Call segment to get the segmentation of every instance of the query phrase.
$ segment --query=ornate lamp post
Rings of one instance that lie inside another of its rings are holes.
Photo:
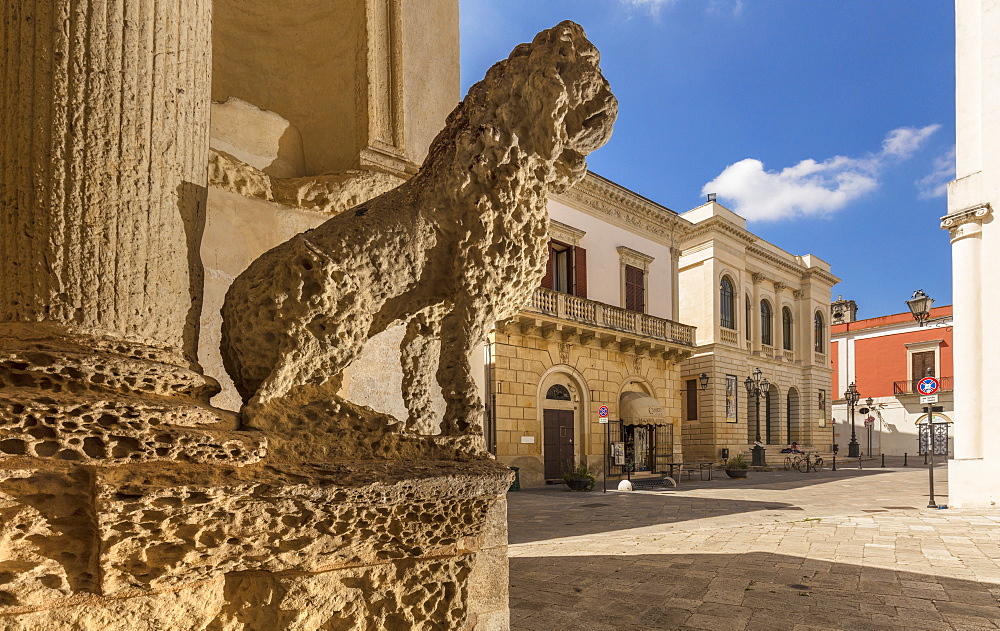
[[[867,453],[868,457],[872,458],[872,435],[874,423],[869,423],[866,418],[867,438],[868,446]],[[874,413],[874,400],[872,397],[868,397],[865,402],[867,407],[868,413],[870,415]]]
[[[761,379],[762,373],[759,368],[755,368],[752,373],[752,377],[747,377],[744,383],[749,397],[755,398],[755,419],[756,429],[755,444],[752,450],[752,466],[765,466],[765,449],[761,444],[760,417],[760,398],[768,389],[770,384],[766,378]]]
[[[929,475],[929,497],[928,508],[937,508],[936,501],[934,495],[934,478],[933,474],[935,438],[933,414],[935,409],[932,401],[924,409],[927,413],[927,453],[929,457],[928,471]],[[915,319],[921,327],[929,318],[932,305],[934,300],[918,288],[913,294],[910,300],[905,301]]]
[[[856,458],[860,457],[860,453],[859,444],[856,438],[855,419],[855,407],[860,398],[860,394],[857,390],[855,383],[851,382],[844,394],[844,396],[848,406],[851,425],[851,438],[849,445],[848,457],[852,458]]]
[[[909,308],[914,318],[918,323],[922,327],[929,318],[931,310],[934,300],[931,298],[920,289],[918,289],[913,294],[910,300],[905,301]]]

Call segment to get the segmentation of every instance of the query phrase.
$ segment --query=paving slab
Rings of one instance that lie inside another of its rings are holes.
[[[743,481],[717,476],[711,481],[682,482],[679,488],[661,491],[601,492],[580,493],[553,486],[508,494],[511,625],[514,630],[641,629],[789,630],[1000,629],[1000,510],[928,509],[927,467],[878,466],[877,461],[866,461],[864,467],[805,474],[796,471],[753,472]],[[947,505],[947,469],[942,465],[935,469],[936,504]]]

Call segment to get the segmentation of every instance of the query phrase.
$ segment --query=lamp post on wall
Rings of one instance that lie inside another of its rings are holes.
[[[760,420],[760,398],[768,389],[770,384],[766,378],[762,378],[762,373],[759,367],[753,370],[752,377],[748,376],[744,383],[749,397],[755,398],[755,421],[756,429],[755,444],[752,450],[752,466],[765,466],[765,449],[761,443]]]
[[[930,317],[931,310],[934,300],[920,289],[918,289],[912,295],[910,300],[905,301],[918,325],[922,327]]]
[[[851,425],[851,438],[849,445],[848,458],[856,458],[860,457],[860,451],[859,444],[856,438],[855,419],[855,407],[860,398],[860,394],[857,390],[855,383],[851,382],[844,394],[844,396],[848,406]]]

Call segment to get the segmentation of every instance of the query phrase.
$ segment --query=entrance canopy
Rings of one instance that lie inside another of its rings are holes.
[[[622,393],[620,404],[621,418],[626,425],[657,424],[667,424],[664,408],[658,400],[644,393],[632,392]]]

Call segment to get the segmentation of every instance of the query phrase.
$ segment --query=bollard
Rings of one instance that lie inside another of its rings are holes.
[[[836,465],[836,453],[834,453],[832,457],[832,471],[836,471],[837,470]]]
[[[858,458],[858,468],[859,470],[862,469],[862,460],[860,455]]]
[[[908,453],[906,452],[904,452],[904,461],[903,466],[906,467],[908,466]]]
[[[885,468],[886,467],[885,462],[885,453],[881,454],[881,468]]]

